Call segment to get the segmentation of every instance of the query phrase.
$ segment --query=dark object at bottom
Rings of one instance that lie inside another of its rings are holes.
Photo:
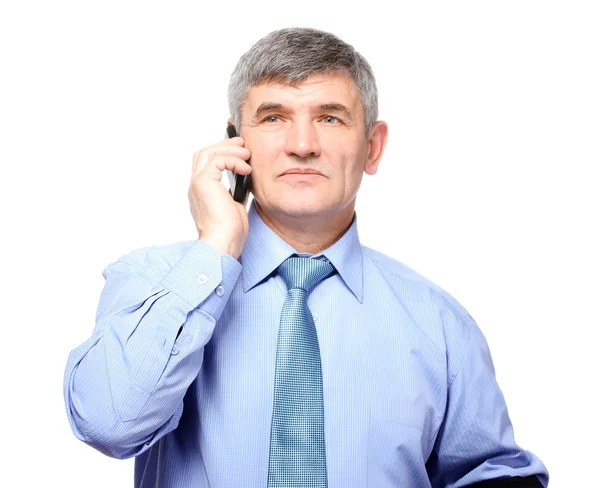
[[[466,488],[543,488],[543,486],[534,474],[525,478],[521,477],[514,477],[502,479],[487,480],[485,481],[470,485]]]

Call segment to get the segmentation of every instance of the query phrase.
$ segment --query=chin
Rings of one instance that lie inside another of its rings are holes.
[[[279,211],[291,216],[311,215],[320,214],[328,211],[329,206],[325,200],[316,196],[318,195],[310,195],[302,194],[302,192],[289,192],[288,194],[280,196],[273,205]]]

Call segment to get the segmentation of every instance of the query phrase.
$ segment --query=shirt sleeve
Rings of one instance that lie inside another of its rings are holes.
[[[535,475],[545,488],[550,477],[543,463],[532,453],[522,449],[515,443],[513,430],[504,397],[496,380],[494,366],[486,339],[472,317],[465,311],[456,313],[456,307],[453,313],[443,313],[445,329],[454,331],[448,334],[454,337],[448,346],[448,386],[446,411],[431,455],[427,463],[427,468],[433,488],[457,488],[488,480]]]
[[[78,438],[107,455],[121,459],[136,456],[148,449],[164,435],[176,428],[183,411],[183,399],[188,387],[197,376],[202,365],[204,345],[210,340],[216,323],[221,314],[241,272],[242,265],[230,255],[223,255],[206,243],[196,240],[181,256],[169,256],[159,248],[135,251],[111,264],[102,272],[106,282],[101,294],[96,317],[96,324],[91,337],[70,353],[64,376],[64,395],[67,414],[72,430]]]

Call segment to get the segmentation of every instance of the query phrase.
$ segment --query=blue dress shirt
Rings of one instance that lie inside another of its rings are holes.
[[[138,249],[109,264],[103,272],[106,282],[101,295],[92,336],[70,353],[64,379],[64,395],[70,426],[77,437],[103,453],[116,458],[135,457],[135,487],[264,488],[267,484],[277,333],[287,286],[275,272],[280,263],[297,252],[265,225],[252,202],[249,211],[249,234],[239,261],[198,240]],[[404,264],[359,243],[356,213],[350,229],[334,244],[314,258],[326,257],[339,272],[316,285],[307,299],[314,318],[321,350],[326,451],[329,488],[378,487],[461,487],[488,479],[535,476],[546,488],[549,474],[540,459],[517,445],[502,392],[498,386],[487,342],[471,316],[451,295]]]

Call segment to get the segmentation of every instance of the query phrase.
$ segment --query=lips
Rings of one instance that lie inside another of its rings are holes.
[[[314,169],[310,168],[293,168],[288,170],[281,174],[281,176],[291,174],[304,174],[308,175],[309,174],[321,175],[323,174]]]

